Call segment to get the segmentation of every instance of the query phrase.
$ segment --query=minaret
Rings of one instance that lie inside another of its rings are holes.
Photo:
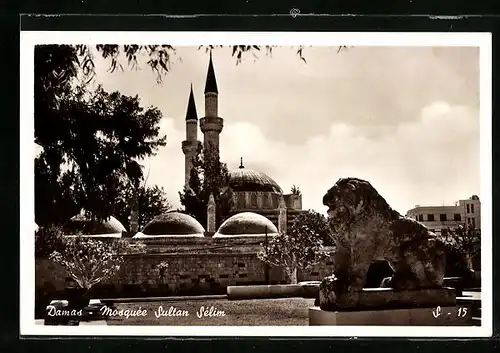
[[[130,202],[130,214],[129,218],[130,222],[129,228],[130,230],[131,236],[134,236],[139,230],[139,204],[138,199],[139,197],[137,188],[134,188],[132,200]]]
[[[219,155],[219,135],[223,128],[223,119],[218,116],[218,92],[215,74],[212,59],[212,54],[210,51],[210,57],[204,94],[205,94],[205,117],[200,119],[200,128],[204,135],[203,147],[206,152],[214,154],[218,157]]]
[[[280,196],[279,205],[278,226],[278,230],[281,234],[282,233],[286,232],[287,228],[287,210],[285,201],[283,195]]]
[[[209,201],[207,207],[207,232],[211,233],[215,233],[216,219],[216,207],[213,194],[210,194],[209,199]]]
[[[196,156],[200,147],[201,147],[201,142],[197,140],[198,128],[198,119],[194,97],[193,88],[191,83],[191,88],[189,98],[186,116],[186,140],[182,142],[182,150],[185,155],[185,187],[188,188],[189,184],[191,170],[193,167],[193,160]]]

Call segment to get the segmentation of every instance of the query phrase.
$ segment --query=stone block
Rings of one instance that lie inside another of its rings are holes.
[[[341,311],[387,309],[420,308],[419,307],[456,306],[456,299],[455,290],[451,288],[424,289],[412,290],[396,291],[390,288],[364,289],[361,291],[351,292],[347,292],[338,297],[334,293],[333,289],[323,285],[323,281],[319,289],[319,305],[322,310]]]
[[[438,316],[437,307],[433,308],[390,309],[386,310],[341,311],[328,311],[322,310],[318,307],[309,308],[309,325],[322,325],[337,326],[341,325],[360,326],[464,326],[473,326],[472,314],[468,313],[459,312],[456,306],[440,307]]]

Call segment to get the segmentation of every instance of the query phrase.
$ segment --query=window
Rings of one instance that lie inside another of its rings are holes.
[[[474,213],[474,204],[471,204],[471,213]]]
[[[446,221],[447,219],[446,214],[440,214],[440,221]]]
[[[252,193],[251,196],[251,207],[253,208],[257,208],[258,206],[257,194],[256,193]]]
[[[245,195],[244,193],[239,193],[237,201],[238,209],[242,209],[246,208],[246,204]]]
[[[263,204],[263,208],[271,208],[272,200],[271,202],[270,195],[266,193],[262,195],[263,199],[262,198]]]
[[[424,215],[420,214],[418,216],[418,221],[423,221],[423,216]]]
[[[434,215],[435,214],[428,214],[427,216],[427,220],[429,221],[433,221],[435,220]]]
[[[470,213],[470,206],[471,205],[467,204],[467,213]]]
[[[454,214],[454,221],[461,221],[461,214]]]
[[[475,222],[475,218],[473,218],[471,219],[473,228],[477,227],[476,226]]]

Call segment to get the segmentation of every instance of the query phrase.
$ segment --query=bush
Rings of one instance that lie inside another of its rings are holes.
[[[88,290],[96,284],[106,280],[113,276],[120,268],[123,261],[123,255],[132,252],[142,252],[144,248],[144,244],[140,243],[136,243],[132,245],[126,240],[108,240],[104,241],[82,236],[76,236],[63,238],[63,245],[59,251],[53,251],[49,257],[52,261],[63,266],[71,277],[77,282],[80,287]]]
[[[64,246],[62,228],[53,226],[51,227],[43,227],[39,228],[35,235],[35,258],[48,257],[52,252],[56,251],[60,251]]]

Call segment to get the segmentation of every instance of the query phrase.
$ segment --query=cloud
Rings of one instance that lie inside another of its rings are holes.
[[[303,207],[323,211],[322,198],[326,191],[341,177],[358,177],[368,180],[393,207],[403,214],[416,204],[440,205],[444,202],[448,204],[477,193],[479,189],[479,112],[466,106],[451,105],[442,101],[433,103],[423,108],[416,119],[402,123],[395,129],[376,139],[367,138],[362,129],[342,123],[332,123],[324,134],[311,137],[304,143],[290,145],[278,140],[269,139],[258,126],[248,122],[226,123],[220,138],[222,159],[230,169],[237,168],[242,156],[246,168],[254,169],[265,173],[275,179],[287,193],[293,184],[298,185],[303,193]],[[166,118],[162,122],[162,133],[167,133],[168,143],[149,163],[151,167],[149,183],[164,185],[173,204],[180,206],[177,193],[183,187],[184,173],[184,158],[180,145],[185,132],[175,128],[174,120]]]
[[[246,167],[268,173],[287,192],[294,183],[303,191],[304,208],[322,209],[321,197],[340,177],[353,176],[368,179],[393,207],[403,214],[416,204],[447,204],[479,192],[479,57],[477,48],[442,47],[438,48],[355,47],[339,54],[332,48],[308,48],[305,52],[307,64],[298,59],[291,48],[280,48],[274,51],[272,58],[249,59],[237,67],[229,49],[215,50],[214,61],[219,90],[219,113],[224,119],[224,129],[221,135],[221,156],[230,168],[237,168],[242,156]],[[126,70],[122,73],[106,73],[108,66],[97,63],[98,78],[107,90],[117,90],[126,95],[139,95],[142,105],[159,107],[163,113],[162,132],[167,134],[167,145],[147,162],[150,169],[149,183],[164,185],[173,204],[179,207],[178,192],[184,184],[184,156],[180,147],[185,135],[184,119],[191,81],[193,85],[199,116],[204,116],[203,93],[209,54],[185,46],[177,51],[183,61],[177,61],[161,86],[157,86],[154,75],[144,63],[139,71]]]

